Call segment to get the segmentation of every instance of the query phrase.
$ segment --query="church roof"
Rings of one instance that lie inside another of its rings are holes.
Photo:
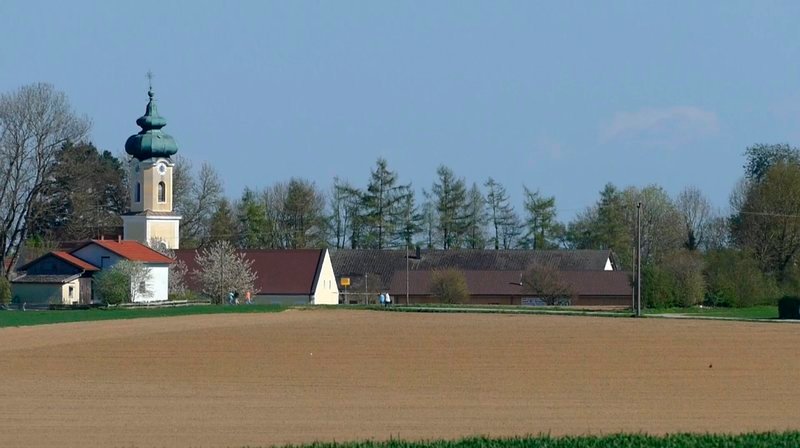
[[[152,86],[148,92],[149,101],[146,107],[145,114],[137,119],[136,123],[143,129],[140,132],[129,137],[125,144],[125,149],[127,153],[139,160],[145,160],[154,157],[169,157],[177,152],[178,148],[174,138],[161,130],[166,124],[166,119],[158,114],[156,103]]]

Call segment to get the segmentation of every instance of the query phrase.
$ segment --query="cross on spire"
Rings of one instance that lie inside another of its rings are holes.
[[[152,90],[152,80],[154,76],[151,70],[148,70],[148,71],[146,74],[149,84],[149,90],[153,91]]]

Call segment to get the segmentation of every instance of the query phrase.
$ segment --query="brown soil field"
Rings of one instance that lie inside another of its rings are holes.
[[[470,435],[593,434],[617,432],[736,432],[800,429],[800,325],[717,321],[474,314],[427,314],[337,310],[294,311],[272,314],[229,314],[79,323],[0,329],[0,446],[252,446],[319,441],[402,438],[453,438]]]

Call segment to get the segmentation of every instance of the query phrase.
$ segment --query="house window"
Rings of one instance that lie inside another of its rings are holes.
[[[74,288],[73,286],[69,286],[68,289],[68,298],[70,298],[70,299],[74,297]]]
[[[135,202],[139,203],[140,201],[141,203],[141,185],[138,181],[136,184],[135,198]]]
[[[138,286],[138,291],[141,295],[142,294],[146,293],[146,285],[145,281],[141,281]]]
[[[165,184],[162,180],[158,185],[158,202],[162,202],[160,203],[166,202],[166,189]]]

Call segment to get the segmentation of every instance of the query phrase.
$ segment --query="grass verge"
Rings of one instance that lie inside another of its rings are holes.
[[[285,310],[286,306],[276,305],[244,305],[236,306],[214,305],[194,305],[171,308],[140,308],[132,309],[100,308],[85,310],[58,310],[36,311],[0,311],[0,327],[28,326],[35,325],[72,322],[125,319],[180,316],[206,314],[251,313],[277,312]]]
[[[764,306],[758,306],[742,308],[715,308],[703,307],[652,309],[644,310],[645,314],[677,314],[693,316],[724,317],[742,319],[778,319],[778,310],[777,306],[766,305]]]
[[[600,436],[573,436],[557,437],[543,436],[512,438],[469,438],[452,441],[443,440],[410,442],[399,440],[393,440],[382,442],[369,441],[346,443],[316,443],[309,445],[297,445],[293,447],[314,448],[535,448],[590,448],[608,447],[612,448],[687,447],[697,448],[760,447],[800,447],[800,431],[788,432],[754,433],[735,435],[698,434],[673,434],[662,436],[654,436],[643,434],[619,434]]]

